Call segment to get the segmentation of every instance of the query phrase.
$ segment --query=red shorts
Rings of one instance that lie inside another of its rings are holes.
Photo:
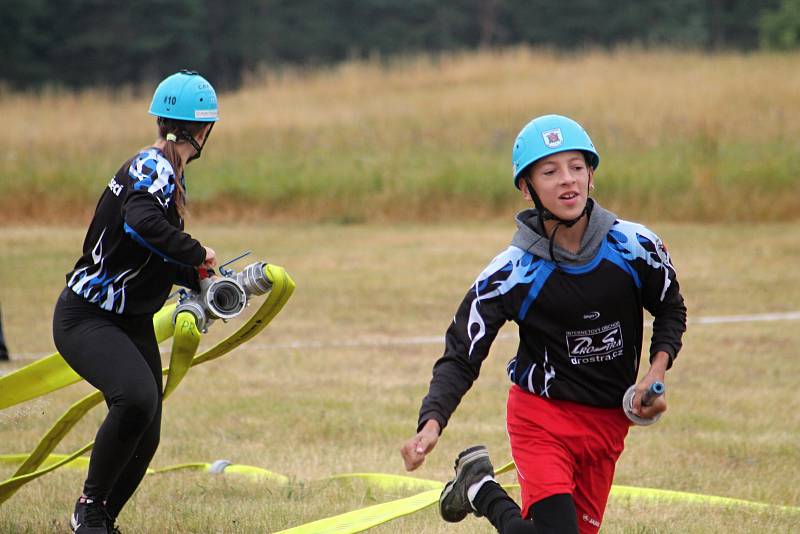
[[[621,408],[598,408],[570,402],[542,398],[513,385],[510,390],[507,406],[507,427],[513,459],[516,465],[522,498],[522,516],[526,518],[532,504],[552,495],[571,494],[576,507],[580,534],[595,533],[599,530],[614,476],[615,464],[623,450],[630,423]]]

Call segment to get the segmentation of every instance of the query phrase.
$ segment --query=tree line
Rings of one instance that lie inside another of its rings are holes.
[[[101,86],[113,88],[152,82],[181,67],[190,67],[208,74],[220,88],[235,88],[247,72],[286,65],[324,65],[355,58],[372,57],[388,58],[401,54],[428,53],[526,44],[564,50],[624,45],[665,46],[710,50],[772,48],[794,48],[800,44],[800,0],[628,0],[305,0],[124,0],[0,0],[0,83],[19,90],[53,85],[74,88]]]

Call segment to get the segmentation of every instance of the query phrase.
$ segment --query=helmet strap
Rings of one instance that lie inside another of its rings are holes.
[[[203,141],[202,145],[197,142],[193,135],[184,128],[179,133],[179,137],[185,140],[191,144],[194,149],[195,149],[196,153],[187,160],[187,164],[188,163],[195,160],[200,158],[204,147],[213,128],[214,123],[212,121],[209,128]]]

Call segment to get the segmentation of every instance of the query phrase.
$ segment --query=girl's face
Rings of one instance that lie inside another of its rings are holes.
[[[587,202],[589,189],[592,183],[593,175],[593,169],[587,165],[583,152],[577,151],[560,152],[543,158],[534,163],[530,172],[530,180],[543,205],[558,218],[565,220],[570,220],[580,216]],[[520,184],[524,198],[531,201],[531,196],[523,179]]]

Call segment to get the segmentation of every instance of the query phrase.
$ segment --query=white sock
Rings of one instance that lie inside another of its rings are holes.
[[[467,490],[467,496],[471,506],[472,506],[473,510],[476,510],[473,501],[483,484],[489,481],[496,481],[492,475],[487,475],[479,481],[471,485]]]

